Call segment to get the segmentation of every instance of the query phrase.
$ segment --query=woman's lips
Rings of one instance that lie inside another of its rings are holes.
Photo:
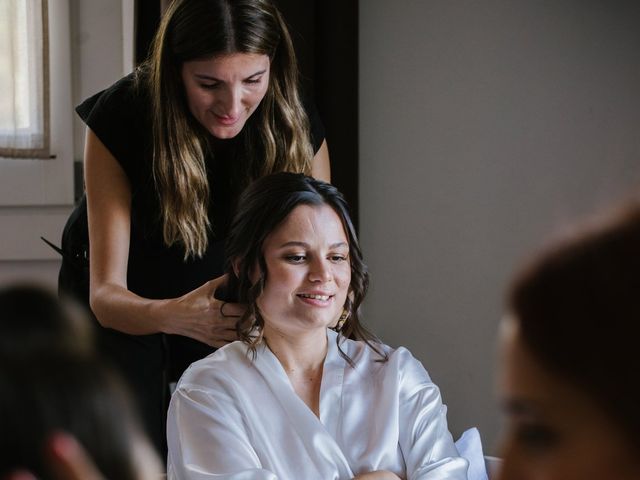
[[[301,293],[303,294],[298,294],[299,297],[313,299],[325,301],[329,300],[330,297],[331,299],[331,295],[325,294],[309,294]]]
[[[217,122],[223,125],[228,126],[234,125],[239,119],[240,117],[221,116],[214,113],[215,114],[213,114]]]
[[[303,302],[308,305],[319,307],[326,307],[332,304],[332,301],[335,295],[321,294],[317,294],[301,293],[296,296]]]

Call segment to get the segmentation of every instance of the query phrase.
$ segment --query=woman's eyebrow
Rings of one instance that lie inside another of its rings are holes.
[[[267,72],[267,69],[262,69],[264,70],[261,70],[252,74],[245,78],[250,78],[264,74]]]
[[[222,80],[215,77],[207,74],[203,74],[195,73],[194,76],[199,79],[202,80],[214,81],[218,82],[222,82]],[[245,79],[253,78],[254,77],[265,74],[267,71],[267,69],[263,69],[245,77]]]
[[[220,80],[212,76],[205,74],[199,74],[197,73],[193,75],[198,79],[205,80],[216,81],[220,81]]]
[[[510,398],[502,402],[502,408],[505,413],[519,417],[537,417],[541,415],[545,409],[545,406],[536,401],[520,398]]]
[[[308,248],[309,244],[305,242],[299,241],[289,241],[282,244],[281,244],[279,248],[294,247],[292,246],[299,247]]]
[[[305,242],[299,241],[289,241],[282,244],[281,244],[279,248],[284,248],[294,246],[306,248],[310,247],[309,246],[309,244]],[[342,242],[337,242],[329,246],[331,249],[343,247],[347,247],[348,249],[348,243],[344,242],[340,241]]]

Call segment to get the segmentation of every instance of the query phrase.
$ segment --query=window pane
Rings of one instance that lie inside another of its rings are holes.
[[[47,45],[43,23],[45,15],[43,0],[0,0],[0,91],[4,93],[0,97],[0,156],[48,156],[48,105],[45,63]]]

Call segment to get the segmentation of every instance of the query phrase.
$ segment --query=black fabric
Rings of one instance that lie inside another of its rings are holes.
[[[144,298],[155,299],[177,298],[224,273],[224,243],[235,200],[240,192],[235,180],[238,176],[234,168],[241,168],[241,134],[231,140],[215,140],[211,142],[212,156],[207,159],[207,172],[211,193],[209,217],[213,227],[207,250],[202,258],[184,260],[184,250],[180,246],[165,247],[162,237],[159,208],[152,177],[152,149],[150,103],[144,88],[137,85],[132,74],[105,90],[87,99],[76,108],[77,113],[119,162],[129,179],[132,193],[131,216],[131,232],[126,283],[130,291]],[[214,349],[204,344],[182,336],[157,334],[142,336],[132,336],[108,329],[98,327],[100,347],[119,369],[133,391],[148,432],[161,455],[165,452],[165,419],[168,396],[167,382],[176,381],[192,362],[211,353]],[[86,200],[84,196],[65,226],[62,240],[63,260],[59,278],[59,292],[75,297],[89,307],[88,234]],[[314,152],[318,150],[324,140],[324,128],[314,107],[310,103],[308,109]]]
[[[61,249],[63,260],[59,274],[58,286],[60,295],[69,294],[82,305],[89,306],[89,241],[88,234],[86,196],[83,196],[77,206],[68,219],[63,229],[61,244]]]

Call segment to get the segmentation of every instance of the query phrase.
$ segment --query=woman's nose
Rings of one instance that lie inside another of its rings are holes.
[[[230,118],[236,118],[240,115],[242,108],[242,93],[240,89],[236,87],[231,86],[224,91],[220,98],[221,111],[220,113]]]
[[[313,282],[328,282],[332,277],[330,264],[329,266],[326,261],[321,259],[311,262],[309,273],[309,280]]]

